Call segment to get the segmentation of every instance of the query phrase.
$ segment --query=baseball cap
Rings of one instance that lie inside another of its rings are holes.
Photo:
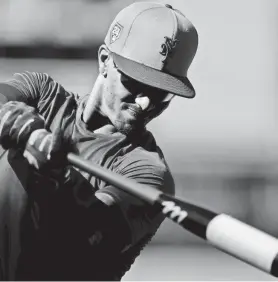
[[[161,89],[173,94],[188,98],[193,98],[196,94],[194,88],[187,77],[187,73],[190,66],[196,53],[198,45],[198,33],[192,23],[178,10],[173,8],[171,5],[151,2],[137,2],[128,6],[119,12],[113,21],[109,29],[104,41],[111,53],[114,61],[118,69],[128,76],[144,84]]]

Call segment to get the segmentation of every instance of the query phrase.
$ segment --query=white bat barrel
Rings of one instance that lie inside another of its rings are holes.
[[[278,264],[277,260],[278,248],[278,240],[271,236],[232,217],[225,214],[219,214],[212,219],[207,225],[206,234],[207,241],[219,249],[255,266],[260,269],[277,277],[277,271]]]

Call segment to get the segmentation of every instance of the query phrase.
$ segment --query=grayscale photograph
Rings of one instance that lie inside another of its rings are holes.
[[[278,0],[0,0],[0,281],[277,281],[278,273],[278,36]]]

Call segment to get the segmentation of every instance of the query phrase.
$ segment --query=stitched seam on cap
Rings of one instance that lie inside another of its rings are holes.
[[[144,10],[139,13],[134,19],[131,24],[131,26],[127,35],[125,41],[123,45],[122,50],[122,52],[125,47],[126,43],[126,42],[128,38],[134,23],[138,16],[139,16],[143,13],[152,9],[156,9],[165,8],[165,6],[160,6],[162,7],[152,7]]]
[[[174,10],[171,9],[171,11],[173,15],[174,27],[175,31],[173,31],[172,35],[172,39],[173,39],[177,36],[178,28],[178,19],[176,14]]]

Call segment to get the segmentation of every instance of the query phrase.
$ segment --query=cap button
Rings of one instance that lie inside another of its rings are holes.
[[[174,8],[169,4],[165,4],[166,7],[172,9]]]

